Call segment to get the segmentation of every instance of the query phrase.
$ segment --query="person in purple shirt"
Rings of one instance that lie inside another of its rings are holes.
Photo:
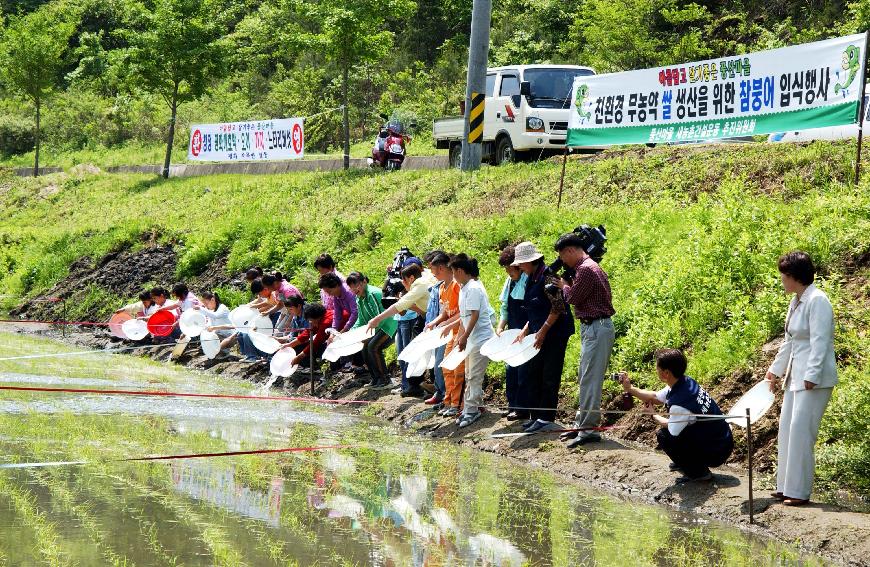
[[[315,268],[321,276],[331,273],[337,275],[342,282],[344,282],[346,277],[337,270],[337,264],[329,254],[324,253],[319,256],[314,263]],[[333,309],[333,297],[328,294],[325,290],[321,289],[321,303],[328,309]]]
[[[340,332],[344,332],[352,328],[358,317],[358,313],[356,301],[356,297],[348,287],[336,273],[328,273],[321,276],[319,282],[320,289],[328,295],[332,300],[334,314],[333,315],[332,328]]]

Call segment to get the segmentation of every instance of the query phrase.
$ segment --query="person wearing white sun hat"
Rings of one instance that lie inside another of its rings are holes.
[[[530,420],[524,423],[524,428],[527,432],[544,431],[559,429],[555,421],[557,403],[568,340],[575,331],[574,324],[563,297],[558,278],[547,267],[542,253],[530,242],[523,242],[516,246],[514,264],[528,276],[524,298],[524,303],[528,322],[517,340],[521,340],[529,334],[536,334],[535,346],[540,349],[540,353],[529,361],[526,376],[520,396],[530,406]]]

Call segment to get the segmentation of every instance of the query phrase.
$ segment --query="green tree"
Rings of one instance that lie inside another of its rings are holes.
[[[693,3],[684,4],[675,0],[588,0],[583,6],[569,32],[569,37],[564,46],[564,51],[583,64],[595,67],[599,72],[628,70],[702,59],[716,53],[717,49],[704,39],[712,17],[706,7]]]
[[[127,31],[131,47],[131,59],[136,75],[140,78],[145,89],[160,96],[169,107],[171,116],[168,131],[165,158],[162,173],[164,178],[168,178],[178,109],[179,104],[197,99],[205,93],[212,82],[220,78],[225,70],[220,28],[213,14],[220,11],[220,6],[208,1],[190,0],[155,0],[153,6],[148,9],[144,6]]]
[[[21,95],[33,104],[35,113],[34,142],[35,153],[33,175],[38,177],[39,171],[40,137],[40,124],[42,109],[46,100],[60,85],[62,67],[69,40],[75,28],[74,22],[68,20],[69,13],[60,14],[50,6],[44,6],[28,14],[19,16],[11,16],[0,40],[0,69],[4,83],[11,90]]]
[[[349,168],[350,141],[349,110],[349,77],[351,69],[357,66],[377,62],[388,54],[394,42],[394,33],[387,28],[388,18],[399,21],[411,15],[415,7],[413,0],[332,0],[328,2],[309,0],[300,6],[312,21],[317,23],[317,30],[305,36],[309,48],[322,51],[332,63],[336,64],[341,76],[341,98],[343,107],[344,169]]]

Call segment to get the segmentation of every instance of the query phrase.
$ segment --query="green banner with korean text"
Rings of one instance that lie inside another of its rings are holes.
[[[858,122],[866,55],[866,33],[840,38],[738,56],[636,71],[579,77],[574,81],[567,144],[573,147],[658,143],[691,142],[851,124]]]

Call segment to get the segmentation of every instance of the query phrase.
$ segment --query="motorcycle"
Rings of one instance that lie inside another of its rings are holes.
[[[406,153],[406,143],[411,138],[405,134],[404,127],[400,121],[395,119],[391,120],[384,114],[379,114],[385,122],[379,129],[372,151],[372,157],[367,159],[369,167],[380,167],[387,171],[393,171],[400,170],[405,159]],[[415,124],[411,124],[412,129]]]

